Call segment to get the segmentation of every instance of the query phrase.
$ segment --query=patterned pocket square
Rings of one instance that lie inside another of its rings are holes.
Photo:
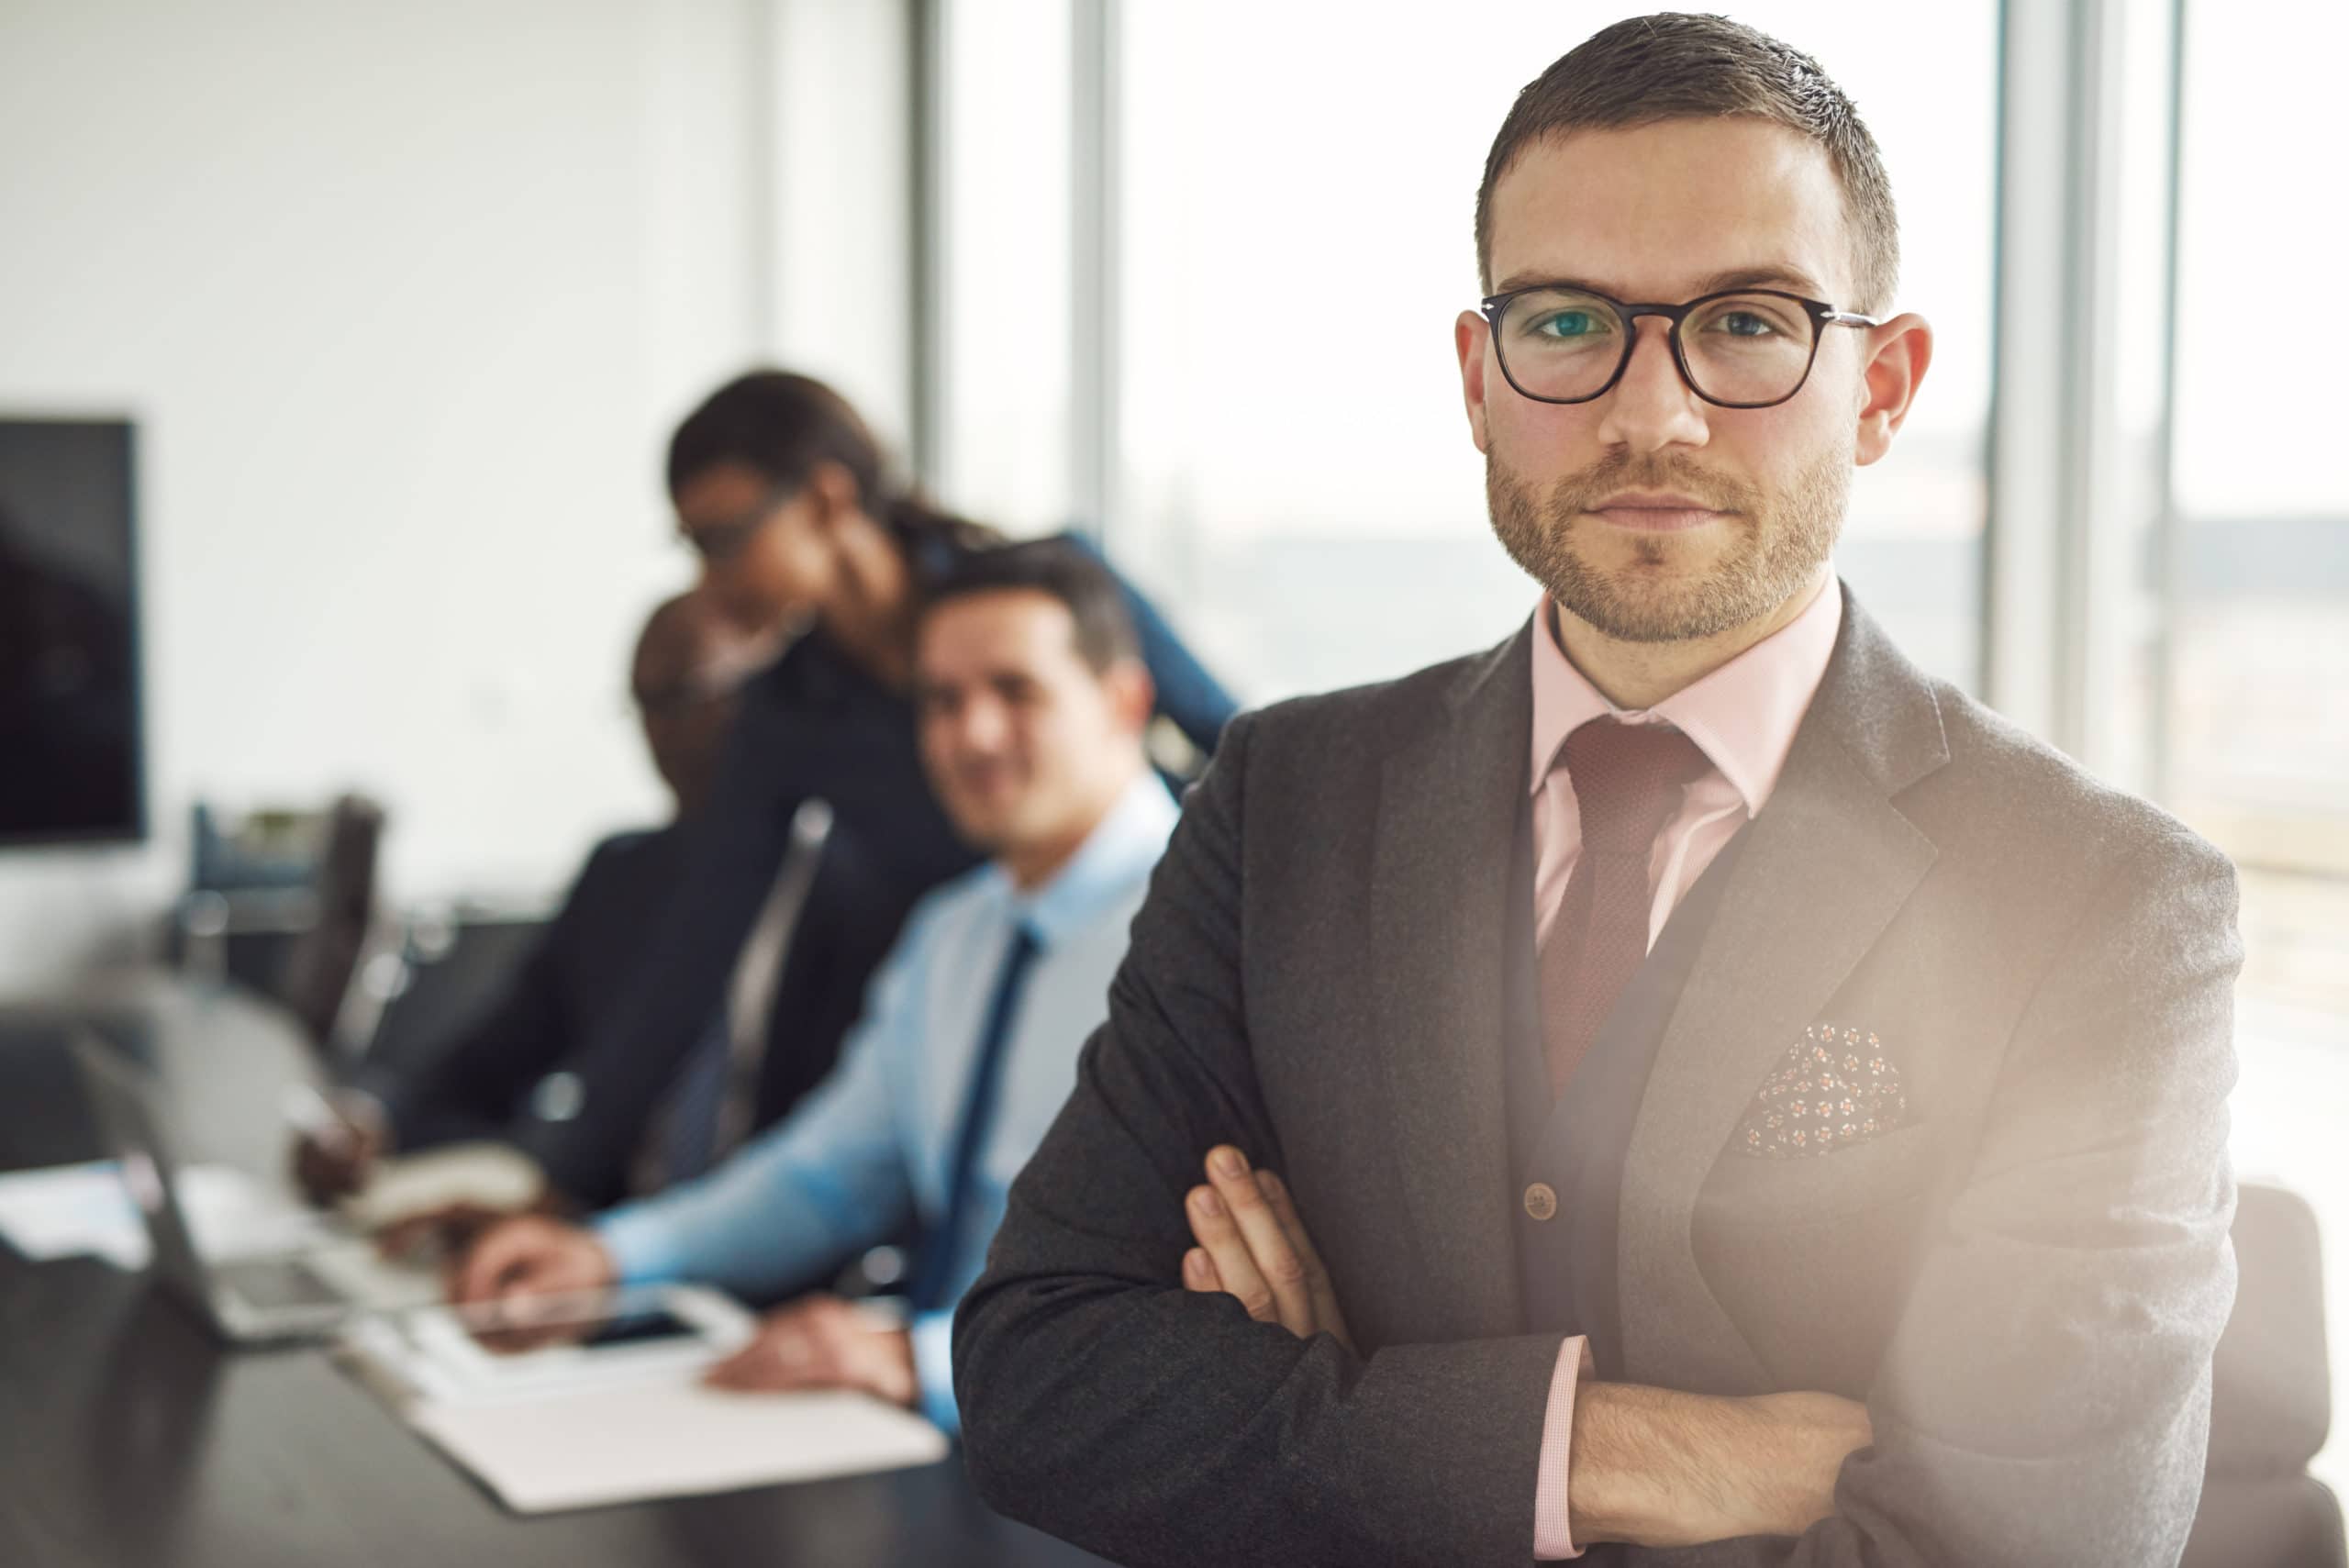
[[[1742,1154],[1761,1159],[1787,1159],[1827,1154],[1880,1136],[1908,1124],[1909,1105],[1898,1068],[1890,1062],[1876,1034],[1864,1029],[1815,1023],[1788,1051],[1747,1109],[1731,1147]]]

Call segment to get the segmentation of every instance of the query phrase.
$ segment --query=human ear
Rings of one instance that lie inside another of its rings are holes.
[[[1858,404],[1854,460],[1862,467],[1880,460],[1890,449],[1895,435],[1905,420],[1931,362],[1933,342],[1932,327],[1921,316],[1908,312],[1876,328],[1865,329],[1865,361]]]
[[[1124,728],[1138,736],[1149,726],[1155,707],[1155,686],[1145,666],[1136,658],[1122,658],[1103,673],[1102,679],[1112,710]]]
[[[1474,311],[1463,311],[1455,321],[1455,348],[1460,365],[1464,402],[1474,442],[1480,453],[1488,451],[1486,398],[1486,386],[1489,327],[1484,317]]]

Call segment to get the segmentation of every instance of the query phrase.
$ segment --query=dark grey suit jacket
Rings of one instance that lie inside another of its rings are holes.
[[[2234,875],[2223,857],[2155,809],[2108,788],[1905,661],[1847,595],[1842,636],[1770,802],[1753,822],[1658,1052],[1623,1167],[1618,1255],[1625,1369],[1633,1381],[1718,1395],[1820,1388],[1866,1400],[1877,1440],[1844,1465],[1834,1516],[1801,1537],[1631,1554],[1647,1563],[2127,1566],[2176,1562],[2203,1473],[2211,1351],[2232,1301],[2225,1097],[2233,1080]],[[1024,1175],[956,1330],[955,1363],[971,1473],[996,1507],[1131,1564],[1520,1564],[1530,1560],[1539,1442],[1559,1338],[1522,1331],[1504,1100],[1502,944],[1513,830],[1530,752],[1530,628],[1498,650],[1382,685],[1283,705],[1235,721],[1160,866],[1074,1095]],[[1208,1146],[1230,1139],[1286,1176],[1332,1273],[1361,1353],[1249,1320],[1232,1299],[1182,1292],[1183,1198]],[[1762,1161],[1731,1151],[1740,1118],[1805,1028],[1822,1019],[1874,1030],[1903,1069],[1911,1124],[1827,1156]]]

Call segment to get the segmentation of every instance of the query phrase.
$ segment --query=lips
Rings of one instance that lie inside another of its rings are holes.
[[[1636,531],[1657,532],[1678,532],[1698,528],[1724,517],[1729,514],[1687,503],[1673,506],[1650,503],[1610,502],[1589,509],[1590,513],[1613,526]]]

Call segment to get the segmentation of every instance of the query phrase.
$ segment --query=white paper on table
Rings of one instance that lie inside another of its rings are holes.
[[[408,1413],[413,1426],[517,1512],[528,1514],[711,1493],[922,1465],[941,1461],[950,1450],[944,1434],[918,1416],[860,1394],[834,1392],[785,1394],[721,1392],[688,1379],[597,1386],[525,1401],[466,1406],[419,1405]]]
[[[0,1238],[30,1261],[92,1254],[128,1272],[144,1267],[150,1252],[146,1229],[111,1161],[0,1173]],[[320,1218],[245,1172],[220,1165],[196,1165],[178,1171],[179,1196],[197,1249],[208,1258],[229,1259],[292,1251],[316,1241],[322,1235]]]
[[[466,1307],[440,1304],[360,1317],[348,1324],[333,1342],[337,1361],[403,1414],[420,1405],[444,1407],[518,1400],[542,1400],[621,1381],[678,1382],[694,1380],[748,1343],[758,1327],[755,1316],[726,1295],[706,1286],[671,1283],[539,1297],[533,1305],[536,1322],[573,1324],[583,1338],[529,1349],[490,1348],[481,1335],[498,1327],[504,1303],[492,1302]],[[657,1314],[683,1331],[648,1339],[596,1342],[596,1329]]]

